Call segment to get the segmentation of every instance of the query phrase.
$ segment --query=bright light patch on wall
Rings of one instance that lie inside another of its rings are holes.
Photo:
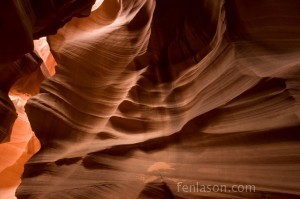
[[[96,0],[95,4],[93,5],[92,10],[93,11],[100,7],[100,6],[103,2],[105,0]]]

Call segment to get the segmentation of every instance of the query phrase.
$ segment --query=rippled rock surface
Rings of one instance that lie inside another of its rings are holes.
[[[86,18],[74,18],[54,35],[48,37],[50,48],[57,64],[55,75],[43,82],[40,93],[29,100],[26,106],[26,111],[33,130],[41,143],[42,148],[25,166],[21,184],[16,193],[17,198],[233,198],[298,198],[300,194],[300,137],[299,133],[300,127],[300,75],[299,65],[300,59],[300,6],[296,0],[250,1],[226,0],[190,0],[184,1],[158,0],[104,0],[101,5]],[[188,185],[198,183],[204,185],[255,185],[255,192],[185,192],[177,188],[179,183]]]

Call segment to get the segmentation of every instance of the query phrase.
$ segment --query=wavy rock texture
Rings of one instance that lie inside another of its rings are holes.
[[[25,104],[30,97],[39,93],[39,88],[42,81],[51,74],[51,68],[53,70],[53,62],[49,53],[49,47],[45,46],[45,41],[42,39],[35,42],[35,47],[36,49],[35,54],[27,54],[24,58],[17,61],[13,64],[7,65],[3,65],[8,67],[2,71],[2,86],[5,86],[5,93],[7,101],[11,107],[11,115],[14,115],[15,121],[8,122],[7,117],[1,120],[1,126],[11,125],[9,132],[2,136],[6,138],[0,144],[0,198],[7,199],[15,198],[15,192],[21,181],[20,179],[24,169],[23,168],[28,159],[40,149],[40,144],[33,132],[24,109]],[[41,65],[42,59],[45,60]],[[7,74],[5,78],[3,74]],[[40,55],[43,59],[39,58]]]
[[[87,18],[74,18],[54,35],[47,38],[57,65],[55,74],[42,84],[40,93],[28,101],[26,109],[31,125],[42,145],[42,149],[26,164],[21,184],[16,194],[18,198],[292,198],[299,198],[300,188],[299,102],[300,98],[299,80],[300,18],[299,13],[300,7],[296,0],[251,1],[193,0],[182,1],[160,0],[106,0]],[[230,186],[236,184],[256,185],[256,193],[178,192],[177,182],[188,184],[221,184]]]
[[[34,44],[33,40],[42,36],[56,33],[56,31],[75,16],[80,17],[88,16],[95,0],[83,0],[69,1],[71,0],[60,1],[46,0],[42,2],[34,0],[25,0],[23,1],[15,0],[5,1],[0,2],[0,41],[1,45],[0,52],[0,67],[1,77],[0,84],[0,142],[9,140],[12,126],[17,117],[16,111],[11,101],[8,96],[8,92],[15,83],[19,91],[31,85],[29,85],[21,85],[24,84],[31,84],[36,80],[41,80],[44,78],[39,67],[42,63],[41,59],[34,50]],[[33,87],[37,87],[34,92],[39,91],[39,85],[32,85],[31,91]],[[26,92],[29,90],[25,90],[21,92]]]

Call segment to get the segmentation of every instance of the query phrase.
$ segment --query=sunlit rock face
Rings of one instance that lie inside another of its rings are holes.
[[[300,194],[300,142],[299,129],[300,72],[299,67],[300,55],[300,6],[296,0],[251,1],[193,0],[182,1],[166,0],[104,0],[101,5],[86,18],[74,18],[55,34],[48,37],[50,48],[57,64],[54,75],[43,82],[39,94],[31,98],[26,105],[26,111],[32,128],[43,147],[25,166],[21,184],[16,193],[17,198],[233,198],[298,198]],[[203,185],[255,185],[255,192],[213,192],[185,191],[179,188],[179,184],[192,185],[197,183]]]

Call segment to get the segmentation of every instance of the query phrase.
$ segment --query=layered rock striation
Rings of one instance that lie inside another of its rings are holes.
[[[42,149],[27,162],[21,183],[15,195],[20,198],[202,198],[299,198],[300,127],[299,112],[300,89],[299,52],[300,48],[299,7],[296,0],[281,1],[277,0],[256,2],[232,0],[201,1],[195,0],[180,1],[162,0],[106,0],[86,18],[73,18],[47,39],[56,64],[55,75],[42,82],[40,93],[30,99],[25,108],[32,128],[41,143]],[[220,192],[183,191],[179,185],[197,185],[255,185],[255,192]]]

